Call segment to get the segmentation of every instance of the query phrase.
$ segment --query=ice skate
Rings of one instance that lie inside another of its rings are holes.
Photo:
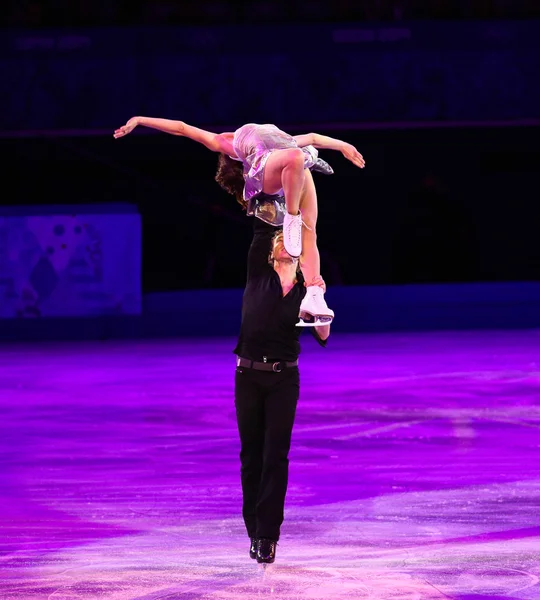
[[[302,252],[302,221],[301,214],[293,215],[287,212],[284,217],[283,226],[283,242],[285,249],[292,258],[299,258]]]
[[[321,326],[330,324],[334,317],[334,312],[328,307],[324,298],[324,294],[323,289],[319,286],[308,286],[305,296],[300,306],[299,320],[296,325],[300,327]]]
[[[258,563],[267,564],[272,564],[275,560],[277,541],[262,538],[258,540],[257,548],[257,552],[256,559]]]
[[[258,540],[256,537],[251,537],[250,540],[250,544],[249,555],[251,559],[255,559],[257,558],[257,554]]]

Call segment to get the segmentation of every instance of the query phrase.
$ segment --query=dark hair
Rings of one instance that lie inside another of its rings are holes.
[[[218,165],[215,177],[216,182],[228,193],[235,196],[238,203],[245,209],[247,204],[243,197],[244,185],[243,162],[230,158],[228,155],[221,153],[218,159]]]

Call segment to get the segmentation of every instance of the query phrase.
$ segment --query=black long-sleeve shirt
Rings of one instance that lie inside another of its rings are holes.
[[[266,356],[267,361],[295,361],[300,353],[300,344],[299,339],[303,329],[297,326],[300,305],[306,293],[303,276],[298,273],[297,282],[291,290],[284,296],[279,276],[269,261],[273,237],[278,228],[253,217],[254,234],[248,256],[247,281],[243,297],[241,326],[239,338],[234,353],[249,360],[263,361]],[[321,340],[314,327],[310,327],[314,336],[321,346],[326,346],[326,340]]]

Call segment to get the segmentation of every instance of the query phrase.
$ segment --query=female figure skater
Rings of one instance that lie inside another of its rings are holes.
[[[318,170],[329,174],[333,172],[327,163],[318,158],[317,148],[338,150],[355,165],[361,168],[365,166],[364,159],[354,146],[343,141],[313,133],[293,137],[271,124],[246,124],[235,131],[218,134],[197,128],[180,121],[139,116],[131,118],[127,123],[114,132],[115,139],[125,136],[140,125],[175,135],[187,137],[220,154],[216,179],[223,189],[234,195],[251,212],[262,197],[272,196],[276,207],[276,198],[283,197],[286,207],[283,217],[283,245],[291,257],[299,259],[307,289],[300,309],[301,320],[298,324],[318,325],[332,321],[334,313],[326,304],[322,287],[312,284],[320,275],[320,258],[316,240],[317,196],[310,169]]]

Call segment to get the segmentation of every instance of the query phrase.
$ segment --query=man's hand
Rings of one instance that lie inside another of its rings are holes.
[[[129,119],[127,123],[123,126],[115,130],[114,134],[114,138],[117,139],[124,136],[128,134],[139,124],[138,117],[134,117]]]
[[[325,291],[326,293],[326,285],[322,277],[320,275],[315,277],[314,277],[311,282],[307,283],[308,282],[305,283],[306,287],[309,286],[317,286],[322,288],[324,293]]]
[[[360,168],[365,168],[365,162],[363,157],[354,146],[350,144],[346,144],[342,151],[342,153],[347,159]]]

